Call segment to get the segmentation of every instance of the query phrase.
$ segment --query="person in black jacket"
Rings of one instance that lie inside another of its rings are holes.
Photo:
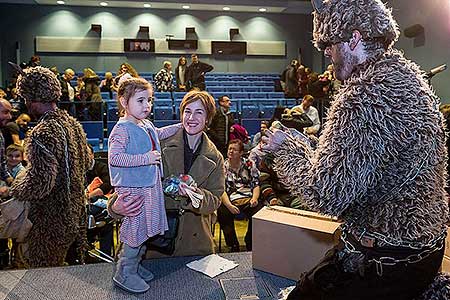
[[[226,94],[218,98],[219,107],[214,116],[207,132],[208,135],[224,158],[228,157],[227,156],[229,137],[230,129],[234,122],[234,115],[230,110],[231,104],[231,100]]]
[[[199,61],[197,54],[196,55],[195,53],[191,55],[192,62],[189,66],[187,72],[187,80],[186,80],[189,87],[189,89],[196,88],[202,91],[205,90],[205,73],[209,72],[213,70],[213,66],[210,65]]]

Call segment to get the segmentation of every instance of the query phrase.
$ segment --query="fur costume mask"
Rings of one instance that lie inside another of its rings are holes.
[[[58,102],[61,96],[61,85],[55,74],[48,69],[40,66],[25,69],[22,74],[19,75],[16,86],[18,95],[28,101],[47,103]]]
[[[348,42],[352,35],[353,30],[358,30],[361,34],[364,40],[380,41],[386,50],[392,47],[399,37],[399,33],[398,24],[393,18],[391,9],[389,9],[379,0],[312,0],[314,11],[314,20],[313,41],[316,48],[323,51],[327,46],[343,42]]]

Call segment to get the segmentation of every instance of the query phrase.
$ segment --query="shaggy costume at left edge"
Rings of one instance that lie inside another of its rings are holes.
[[[50,109],[43,114],[34,128],[26,142],[27,159],[29,163],[23,178],[14,182],[12,189],[12,196],[21,201],[28,201],[30,205],[29,218],[33,225],[28,237],[29,250],[27,263],[31,267],[62,266],[69,248],[74,242],[81,258],[86,236],[86,221],[84,185],[86,173],[90,162],[88,157],[86,136],[80,124],[65,111],[58,109],[54,104],[54,109]],[[25,69],[23,74],[19,76],[17,83],[18,94],[25,99],[31,113],[34,105],[49,104],[56,103],[61,95],[60,85],[56,77],[49,69],[39,67]]]
[[[331,106],[317,149],[313,151],[306,141],[295,139],[275,130],[266,143],[268,150],[276,150],[275,169],[283,183],[311,209],[345,220],[340,244],[329,252],[322,262],[310,272],[303,274],[295,289],[287,298],[304,300],[317,299],[450,299],[449,278],[442,275],[436,276],[442,261],[448,213],[447,195],[445,191],[447,155],[443,122],[438,109],[439,100],[430,88],[418,66],[405,58],[401,52],[391,48],[399,36],[398,27],[390,12],[380,0],[331,0],[322,2],[318,0],[314,2],[314,41],[316,46],[332,58],[337,78],[344,81]]]

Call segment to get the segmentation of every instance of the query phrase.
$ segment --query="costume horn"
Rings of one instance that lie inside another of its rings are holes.
[[[311,0],[312,5],[315,12],[319,14],[320,14],[321,10],[322,10],[323,4],[322,0]]]
[[[25,73],[22,68],[18,65],[12,62],[8,62],[9,65],[13,67],[13,69],[17,71],[19,74],[23,76],[24,74],[25,76]]]

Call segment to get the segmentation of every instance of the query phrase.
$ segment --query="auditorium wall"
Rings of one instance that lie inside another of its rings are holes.
[[[393,8],[393,13],[397,20],[402,31],[402,34],[396,47],[404,51],[406,57],[418,63],[426,71],[445,63],[448,65],[449,69],[435,76],[432,80],[433,86],[443,103],[450,103],[450,1],[446,0],[407,0],[395,1],[391,0],[390,4]],[[406,38],[403,33],[404,29],[416,24],[421,24],[424,28],[424,36],[415,38]]]
[[[2,47],[2,62],[15,58],[16,41],[20,44],[20,59],[25,62],[35,52],[35,36],[72,37],[91,37],[96,35],[90,29],[91,24],[102,24],[101,37],[106,38],[110,37],[137,38],[139,26],[150,26],[150,38],[164,38],[166,34],[173,34],[175,39],[185,39],[185,27],[195,27],[199,39],[229,40],[229,28],[240,28],[240,40],[267,41],[286,41],[286,56],[247,56],[243,58],[229,57],[219,58],[208,55],[200,56],[201,60],[214,65],[216,72],[281,72],[292,58],[297,58],[301,47],[304,63],[309,66],[313,65],[313,50],[310,42],[311,38],[312,24],[310,15],[213,12],[208,11],[152,10],[117,8],[75,7],[1,4],[2,18],[0,18],[0,28],[6,29],[0,38]],[[179,55],[165,54],[96,54],[40,53],[42,64],[48,66],[56,66],[62,72],[67,66],[79,71],[88,65],[99,71],[117,70],[121,62],[127,61],[136,67],[138,71],[157,72],[162,66],[162,62],[167,59],[176,65]],[[2,63],[3,78],[6,79],[7,65]]]

